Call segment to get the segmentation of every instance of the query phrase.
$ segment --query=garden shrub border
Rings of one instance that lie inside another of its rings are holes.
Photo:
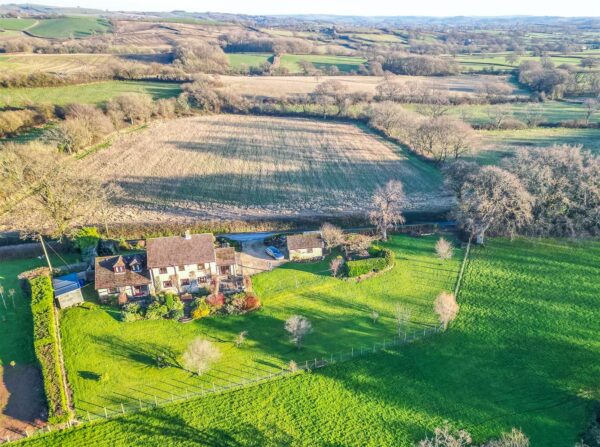
[[[48,421],[53,424],[68,422],[72,416],[68,403],[67,394],[63,380],[62,370],[59,355],[58,329],[54,313],[54,294],[50,276],[42,275],[29,280],[33,326],[34,349],[42,374],[48,409]]]
[[[356,278],[375,272],[382,271],[393,266],[395,262],[395,254],[389,249],[377,246],[374,246],[369,249],[370,258],[346,262],[346,273],[349,278]]]

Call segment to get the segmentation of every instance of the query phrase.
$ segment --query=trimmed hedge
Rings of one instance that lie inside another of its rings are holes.
[[[65,422],[72,417],[68,407],[66,391],[63,384],[59,355],[57,328],[54,317],[53,290],[50,276],[42,275],[29,280],[33,321],[34,349],[41,369],[48,408],[48,421],[53,424]]]
[[[390,250],[376,246],[369,248],[369,253],[372,257],[360,260],[346,262],[347,272],[347,277],[356,277],[376,271],[379,271],[393,265],[395,261],[395,254]]]

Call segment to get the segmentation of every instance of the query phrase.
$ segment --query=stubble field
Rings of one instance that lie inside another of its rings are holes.
[[[441,190],[441,176],[437,168],[415,157],[401,147],[386,141],[365,129],[346,123],[286,118],[216,115],[153,123],[149,128],[120,137],[110,148],[103,149],[81,160],[81,173],[87,177],[116,183],[120,192],[113,204],[119,209],[114,218],[149,221],[179,218],[247,218],[277,215],[307,216],[356,213],[363,209],[374,189],[390,180],[402,180],[408,196],[406,210],[433,211],[447,207],[449,199]]]

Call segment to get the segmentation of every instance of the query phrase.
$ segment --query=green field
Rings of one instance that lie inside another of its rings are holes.
[[[250,67],[259,67],[263,66],[266,62],[272,62],[273,55],[269,53],[231,53],[227,55],[229,59],[230,66],[235,69],[239,69],[243,66]]]
[[[518,68],[519,64],[525,61],[539,61],[541,57],[527,55],[521,56],[518,62],[513,65],[506,61],[506,56],[510,53],[504,52],[502,53],[493,53],[482,55],[458,55],[455,59],[466,71],[486,69],[508,71],[513,70]],[[579,66],[581,59],[594,55],[589,53],[577,53],[573,55],[565,55],[551,54],[547,57],[556,65],[566,64],[570,65]]]
[[[297,73],[301,72],[300,66],[297,64],[301,61],[307,61],[312,63],[318,69],[326,70],[334,65],[342,72],[349,72],[358,70],[361,64],[365,64],[367,60],[361,57],[347,56],[312,55],[303,55],[283,54],[281,57],[281,67],[285,67],[292,73]]]
[[[42,447],[91,445],[120,447],[149,445],[328,446],[387,446],[410,447],[448,420],[455,427],[469,429],[478,444],[516,426],[530,437],[532,446],[573,446],[586,426],[594,401],[600,397],[598,378],[600,374],[600,285],[596,279],[600,273],[600,245],[597,241],[578,244],[552,240],[493,240],[486,248],[474,250],[467,269],[461,294],[461,314],[447,333],[371,357],[233,393],[209,397],[82,427],[26,441],[22,445]]]
[[[10,70],[12,72],[29,73],[42,71],[43,72],[61,73],[88,72],[102,67],[118,60],[117,56],[106,54],[41,54],[21,53],[2,56],[0,56],[0,69]]]
[[[105,19],[90,17],[67,17],[61,18],[40,20],[40,22],[27,31],[37,37],[57,39],[79,38],[88,37],[94,34],[99,34],[109,32],[112,28],[110,22]]]
[[[580,146],[596,154],[600,154],[600,129],[542,128],[530,128],[522,130],[478,131],[481,149],[467,157],[484,164],[496,164],[503,158],[511,155],[517,147],[541,147],[566,144]]]
[[[41,103],[48,103],[60,105],[72,103],[81,103],[100,104],[123,93],[145,93],[150,95],[155,99],[173,97],[180,93],[180,85],[176,83],[136,81],[107,81],[103,82],[55,87],[47,87],[0,89],[0,107],[9,105],[14,106]]]
[[[5,30],[16,31],[20,31],[24,29],[28,28],[39,22],[35,19],[17,18],[0,18],[0,29]]]
[[[119,312],[111,308],[88,310],[81,308],[67,310],[62,314],[61,323],[66,365],[76,407],[81,417],[102,415],[104,405],[113,410],[120,403],[138,408],[140,398],[144,405],[151,404],[154,396],[161,400],[195,391],[234,384],[241,380],[278,372],[291,360],[299,362],[335,355],[342,351],[349,353],[352,347],[358,351],[361,346],[371,350],[373,343],[380,343],[397,335],[393,313],[396,304],[401,303],[411,310],[411,323],[404,329],[410,331],[435,326],[436,319],[432,309],[432,302],[440,291],[453,289],[461,257],[460,249],[453,261],[441,262],[435,257],[434,246],[437,237],[417,239],[397,236],[387,245],[397,253],[397,264],[391,271],[359,283],[332,278],[328,271],[328,262],[308,264],[288,264],[275,270],[254,277],[254,288],[264,306],[258,311],[243,316],[210,317],[186,325],[168,320],[125,323],[119,321]],[[178,363],[189,342],[199,336],[211,340],[217,345],[223,356],[208,374],[198,378],[183,369]],[[303,348],[299,351],[289,342],[283,327],[286,319],[296,313],[311,319],[314,330],[305,340]],[[248,331],[248,343],[242,348],[235,348],[232,343],[236,335],[243,330]],[[155,355],[166,352],[173,364],[165,368],[156,368]],[[375,309],[382,315],[376,325],[371,321],[369,313]],[[98,380],[103,374],[111,378],[106,381]]]

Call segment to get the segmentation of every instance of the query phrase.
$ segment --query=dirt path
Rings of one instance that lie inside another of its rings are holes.
[[[41,374],[35,365],[18,365],[12,366],[6,365],[4,369],[0,368],[2,375],[0,381],[0,444],[8,439],[14,440],[25,436],[27,430],[30,434],[34,429],[44,425],[45,413],[45,407]]]

